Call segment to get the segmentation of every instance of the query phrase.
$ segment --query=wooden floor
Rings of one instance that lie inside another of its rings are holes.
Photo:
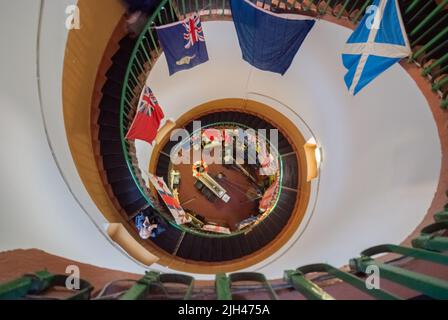
[[[186,164],[180,164],[172,167],[180,172],[179,200],[184,209],[190,210],[204,217],[209,221],[217,223],[224,226],[228,226],[231,230],[235,230],[235,225],[250,216],[258,214],[258,200],[256,196],[256,191],[254,183],[241,172],[228,166],[213,164],[209,165],[209,175],[213,177],[228,193],[231,199],[227,204],[218,198],[213,204],[198,190],[194,186],[196,179],[192,174],[192,165]],[[223,179],[215,178],[220,173],[225,174]]]

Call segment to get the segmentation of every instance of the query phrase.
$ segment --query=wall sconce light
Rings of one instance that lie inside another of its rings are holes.
[[[314,138],[310,138],[304,146],[306,158],[307,166],[307,181],[309,182],[318,177],[318,174],[319,170],[322,160],[322,155],[321,148],[317,146],[317,142]]]

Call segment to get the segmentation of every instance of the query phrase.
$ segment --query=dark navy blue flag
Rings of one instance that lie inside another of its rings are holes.
[[[311,18],[297,15],[276,14],[262,9],[247,0],[231,0],[231,10],[244,60],[259,69],[273,72],[283,74],[287,71],[300,47],[315,23],[315,20]]]
[[[209,60],[200,18],[197,16],[193,16],[182,21],[162,26],[156,28],[158,37],[165,54],[168,65],[170,76],[179,71],[190,69]]]

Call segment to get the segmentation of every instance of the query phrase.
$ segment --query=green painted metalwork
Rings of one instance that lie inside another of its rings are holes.
[[[443,100],[441,106],[443,109],[444,109],[448,108],[448,100]]]
[[[310,300],[336,300],[332,296],[327,293],[321,288],[311,281],[308,280],[304,277],[303,273],[297,270],[287,270],[284,274],[284,280],[291,284],[295,290],[301,293],[306,298]]]
[[[0,285],[0,300],[12,300],[25,299],[27,295],[38,295],[51,288],[51,287],[62,286],[66,286],[65,282],[68,276],[63,275],[54,275],[45,270],[43,271],[39,271],[33,274],[27,275],[22,277]],[[90,299],[90,295],[93,288],[87,281],[80,279],[80,289],[72,292],[74,293],[64,300],[86,300]]]
[[[231,288],[233,283],[236,282],[241,282],[248,281],[259,282],[269,294],[272,300],[278,300],[278,297],[275,291],[272,287],[271,285],[266,278],[264,274],[260,273],[252,272],[240,272],[238,273],[234,273],[229,275],[230,287]]]
[[[127,291],[124,295],[120,297],[120,300],[138,300],[142,299],[146,296],[147,296],[150,290],[150,288],[154,283],[158,283],[159,279],[160,273],[156,272],[147,272],[143,278],[141,279]]]
[[[428,67],[423,69],[422,74],[423,75],[427,75],[435,68],[440,66],[446,62],[448,61],[448,54],[447,52],[444,56],[437,60]]]
[[[331,0],[327,0],[324,7],[323,8],[320,12],[322,14],[326,14],[326,12],[327,12],[330,5]]]
[[[413,10],[421,1],[422,0],[413,0],[413,2],[406,8],[405,13],[406,14],[407,14]]]
[[[160,281],[162,285],[164,285],[168,283],[179,284],[186,286],[186,290],[183,297],[183,300],[190,300],[194,289],[194,278],[190,276],[186,275],[178,274],[161,274],[159,278],[159,282]]]
[[[303,8],[304,11],[309,11],[311,8],[313,4],[314,6],[314,0],[309,0],[309,2],[308,6],[304,7]]]
[[[231,285],[230,279],[228,278],[226,274],[220,273],[222,274],[217,274],[215,277],[215,288],[217,296],[217,300],[232,300]]]
[[[357,23],[360,18],[364,13],[367,8],[371,3],[371,0],[366,0],[365,2],[359,11],[355,16],[352,21],[352,22]]]
[[[429,14],[414,28],[410,34],[412,36],[416,35],[419,32],[425,27],[428,26],[426,25],[432,21],[436,16],[439,13],[443,10],[446,5],[448,5],[448,0],[442,0],[433,11]]]
[[[448,84],[448,76],[446,77],[441,80],[434,83],[432,88],[434,92],[435,91],[440,90],[442,87]]]
[[[448,221],[448,211],[441,211],[443,212],[439,212],[434,215],[434,218],[436,222]]]
[[[313,264],[298,268],[297,270],[304,276],[309,273],[318,272],[325,272],[347,283],[361,291],[377,299],[388,300],[397,300],[402,299],[397,296],[386,291],[378,289],[369,289],[367,288],[365,280],[359,278],[349,273],[340,270],[330,265],[326,264]]]
[[[351,0],[346,0],[336,16],[336,18],[340,19],[343,13],[346,9],[350,1]]]
[[[424,250],[413,248],[404,247],[390,244],[381,245],[377,246],[364,250],[361,254],[361,256],[371,257],[375,255],[386,253],[396,253],[404,256],[411,257],[417,259],[424,260],[444,265],[448,265],[448,256],[443,255],[426,250]]]
[[[360,0],[355,0],[352,5],[348,12],[348,16],[350,17],[353,12],[357,7],[359,3]]]
[[[146,273],[144,277],[142,278],[125,293],[118,299],[123,300],[141,300],[147,298],[150,293],[152,288],[156,287],[159,288],[168,296],[168,294],[165,285],[169,283],[185,285],[187,288],[184,295],[183,299],[187,300],[191,298],[194,287],[194,278],[190,276],[179,274],[161,274],[157,272],[151,271]]]
[[[448,27],[445,27],[445,28],[423,46],[420,48],[413,54],[412,59],[416,59],[419,57],[435,44],[437,44],[444,36],[448,34]]]
[[[415,272],[394,266],[385,264],[377,261],[369,257],[363,256],[363,257],[352,259],[350,261],[350,267],[357,272],[366,273],[369,266],[376,266],[379,270],[381,279],[387,279],[436,299],[448,299],[448,282],[439,279]]]
[[[448,237],[442,235],[441,232],[448,230],[448,221],[441,221],[426,227],[422,229],[421,234],[418,238],[413,239],[412,244],[414,247],[429,250],[442,252],[444,251],[448,251]]]

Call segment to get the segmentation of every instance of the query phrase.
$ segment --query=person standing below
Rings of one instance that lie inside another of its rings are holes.
[[[140,213],[140,214],[136,216],[135,221],[136,226],[139,232],[140,237],[145,240],[151,238],[149,237],[155,238],[156,236],[156,232],[155,232],[158,226],[158,224],[152,224],[147,216],[146,216],[142,213]]]

